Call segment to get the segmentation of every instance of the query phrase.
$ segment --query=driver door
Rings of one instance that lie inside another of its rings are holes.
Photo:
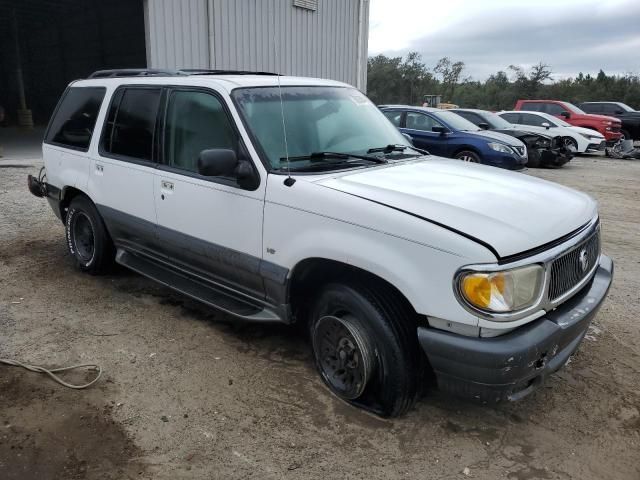
[[[263,297],[264,289],[259,270],[262,248],[263,207],[266,183],[264,179],[256,189],[251,191],[241,188],[234,177],[205,177],[198,173],[197,160],[201,151],[208,149],[230,149],[238,151],[241,141],[233,119],[222,97],[210,89],[196,88],[172,88],[168,92],[162,132],[162,161],[156,170],[154,192],[158,223],[158,235],[170,262],[222,285],[255,297]]]
[[[416,147],[428,150],[431,154],[445,156],[447,155],[447,147],[448,139],[447,135],[443,135],[439,132],[433,132],[432,129],[435,125],[444,127],[444,125],[430,116],[417,112],[407,111],[405,118],[405,126],[402,131],[410,136],[413,142]]]

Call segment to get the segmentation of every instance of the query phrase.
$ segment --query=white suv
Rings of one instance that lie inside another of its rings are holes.
[[[335,81],[238,72],[102,71],[68,86],[52,118],[43,145],[46,179],[28,179],[31,192],[47,198],[65,226],[68,248],[81,270],[94,274],[105,272],[114,261],[244,321],[302,323],[308,329],[316,365],[325,383],[340,398],[385,416],[401,415],[413,404],[426,378],[433,374],[440,388],[486,401],[515,400],[534,390],[546,376],[561,367],[578,346],[612,282],[613,263],[601,253],[597,204],[583,193],[517,173],[431,156],[415,148],[360,91]]]

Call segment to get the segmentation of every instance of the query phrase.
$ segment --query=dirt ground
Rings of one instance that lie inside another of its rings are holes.
[[[103,278],[77,273],[64,249],[63,229],[46,202],[29,195],[24,178],[41,164],[37,157],[0,160],[0,356],[48,366],[95,362],[104,368],[103,378],[90,390],[67,390],[41,375],[0,365],[0,476],[3,480],[48,479],[362,479],[559,479],[640,480],[640,161],[607,160],[601,157],[580,157],[560,170],[531,170],[526,173],[585,190],[600,201],[604,248],[617,264],[611,293],[576,356],[541,389],[519,403],[492,408],[465,403],[432,390],[402,419],[384,420],[349,407],[329,394],[314,371],[306,340],[295,329],[280,326],[232,325],[225,317],[123,269]]]

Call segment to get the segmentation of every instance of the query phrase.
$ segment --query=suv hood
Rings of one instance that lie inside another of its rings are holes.
[[[440,225],[491,246],[500,257],[518,254],[554,241],[586,224],[598,214],[595,201],[585,194],[554,183],[488,166],[469,164],[454,160],[437,157],[429,157],[424,159],[348,172],[317,179],[317,184],[397,209]]]

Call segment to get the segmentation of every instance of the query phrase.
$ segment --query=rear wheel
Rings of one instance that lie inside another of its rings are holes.
[[[455,158],[461,160],[465,162],[476,163],[481,163],[481,159],[479,155],[476,153],[472,151],[466,150],[462,150],[464,151],[458,152],[455,156]]]
[[[423,360],[417,339],[415,321],[409,308],[393,295],[383,290],[362,284],[351,285],[332,283],[325,287],[314,303],[310,314],[309,325],[315,362],[322,379],[332,392],[345,401],[384,416],[398,416],[407,411],[413,404],[417,396],[422,375]]]
[[[86,197],[82,195],[76,197],[71,201],[66,215],[65,226],[67,245],[69,252],[75,258],[76,266],[81,270],[93,274],[99,274],[106,273],[112,265],[114,260],[115,249],[102,220],[94,204]]]

